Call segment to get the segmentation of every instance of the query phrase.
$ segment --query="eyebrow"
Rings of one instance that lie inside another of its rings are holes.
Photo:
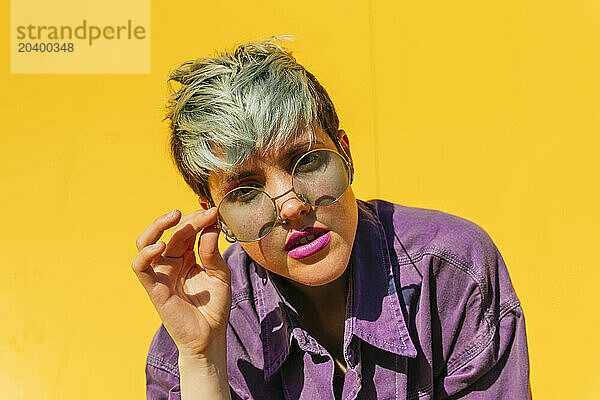
[[[289,158],[293,155],[303,151],[305,152],[309,150],[311,146],[311,144],[324,146],[324,143],[319,140],[315,140],[314,142],[307,142],[295,144],[283,150],[282,157]],[[246,170],[237,172],[233,172],[224,179],[223,183],[228,184],[238,181],[253,175],[255,172],[251,170]]]
[[[237,181],[241,180],[250,176],[254,174],[254,172],[250,170],[246,171],[244,171],[236,173],[233,173],[227,177],[224,181],[224,183],[228,184]]]

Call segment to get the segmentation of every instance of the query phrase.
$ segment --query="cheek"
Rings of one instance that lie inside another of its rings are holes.
[[[353,192],[348,188],[344,194],[334,203],[328,206],[322,207],[323,215],[328,217],[332,223],[339,227],[347,224],[352,225],[352,221],[355,219],[353,214],[357,214],[357,204]]]
[[[265,264],[276,262],[280,258],[285,260],[286,254],[283,249],[285,244],[285,238],[281,239],[273,232],[258,242],[241,243],[242,247],[248,254],[251,258],[267,269],[272,269]]]
[[[345,194],[340,199],[340,216],[337,220],[339,225],[340,232],[344,238],[346,240],[352,243],[356,232],[358,217],[358,210],[356,200],[352,191],[349,187]]]

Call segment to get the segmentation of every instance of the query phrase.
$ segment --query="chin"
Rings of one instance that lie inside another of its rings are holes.
[[[304,285],[314,287],[323,286],[329,284],[333,282],[341,276],[342,276],[343,272],[339,274],[339,275],[332,278],[319,280],[315,280],[308,282],[303,283]]]
[[[343,275],[347,268],[349,260],[349,257],[334,257],[338,259],[343,258],[339,261],[335,261],[333,255],[328,255],[327,257],[323,257],[319,260],[309,260],[310,256],[302,260],[297,267],[297,272],[292,279],[298,283],[308,286],[322,286],[331,283]]]

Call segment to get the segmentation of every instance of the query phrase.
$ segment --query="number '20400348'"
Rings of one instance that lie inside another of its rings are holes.
[[[53,43],[49,42],[47,43],[43,42],[39,43],[27,43],[20,42],[18,45],[18,52],[74,52],[74,43],[59,43],[55,42]]]

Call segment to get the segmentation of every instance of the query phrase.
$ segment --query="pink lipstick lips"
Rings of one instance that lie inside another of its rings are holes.
[[[285,245],[285,250],[288,251],[288,256],[295,259],[299,259],[307,257],[316,253],[326,247],[329,243],[331,239],[331,235],[329,231],[322,228],[310,227],[301,231],[293,233]]]

